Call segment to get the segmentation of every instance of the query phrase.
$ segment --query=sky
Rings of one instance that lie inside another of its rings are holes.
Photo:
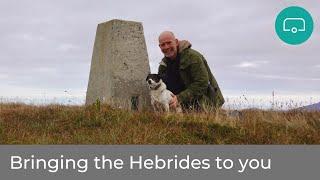
[[[260,1],[252,0],[200,0],[196,1],[178,0],[163,0],[159,1],[147,0],[132,1],[128,0],[54,0],[0,0],[0,100],[21,99],[25,101],[40,98],[45,99],[66,97],[73,102],[83,102],[87,87],[96,29],[98,24],[114,19],[118,19],[142,22],[144,31],[151,71],[156,73],[160,61],[163,56],[158,46],[158,35],[163,31],[168,30],[173,31],[178,39],[191,41],[193,48],[202,53],[206,58],[215,76],[224,95],[228,99],[243,97],[269,102],[273,92],[278,98],[298,99],[307,103],[320,101],[320,3],[316,0],[264,0]],[[283,9],[293,5],[302,7],[309,11],[313,18],[314,24],[314,32],[308,41],[298,46],[287,45],[278,38],[274,29],[274,25],[277,14]]]

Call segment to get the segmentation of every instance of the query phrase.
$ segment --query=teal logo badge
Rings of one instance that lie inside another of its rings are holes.
[[[307,11],[303,8],[296,6],[292,6],[287,8],[286,8],[279,13],[276,19],[275,25],[275,29],[277,34],[281,40],[288,44],[295,45],[301,44],[302,43],[309,39],[313,31],[313,20],[309,12]]]

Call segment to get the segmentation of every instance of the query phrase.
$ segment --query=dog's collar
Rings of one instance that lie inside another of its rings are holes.
[[[160,88],[161,84],[160,84],[155,87],[151,89],[156,90],[159,88]]]

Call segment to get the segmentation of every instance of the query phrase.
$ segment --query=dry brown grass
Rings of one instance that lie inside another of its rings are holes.
[[[106,105],[102,105],[98,104],[90,106],[65,106],[59,105],[35,106],[20,104],[0,104],[0,143],[3,144],[320,144],[320,112],[285,111],[241,110],[239,116],[228,116],[226,112],[222,110],[217,112],[205,113],[189,113],[182,116],[174,114],[169,115],[157,114],[148,111],[136,112],[114,109]]]

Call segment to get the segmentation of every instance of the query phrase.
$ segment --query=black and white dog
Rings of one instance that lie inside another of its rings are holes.
[[[161,76],[157,74],[149,74],[146,79],[148,86],[151,91],[150,93],[151,95],[151,103],[153,107],[154,111],[161,111],[170,112],[170,108],[169,104],[172,98],[173,94],[172,92],[167,89],[166,85],[162,80]],[[181,113],[182,111],[181,107],[178,103],[178,106],[174,109],[172,109],[174,112]]]

